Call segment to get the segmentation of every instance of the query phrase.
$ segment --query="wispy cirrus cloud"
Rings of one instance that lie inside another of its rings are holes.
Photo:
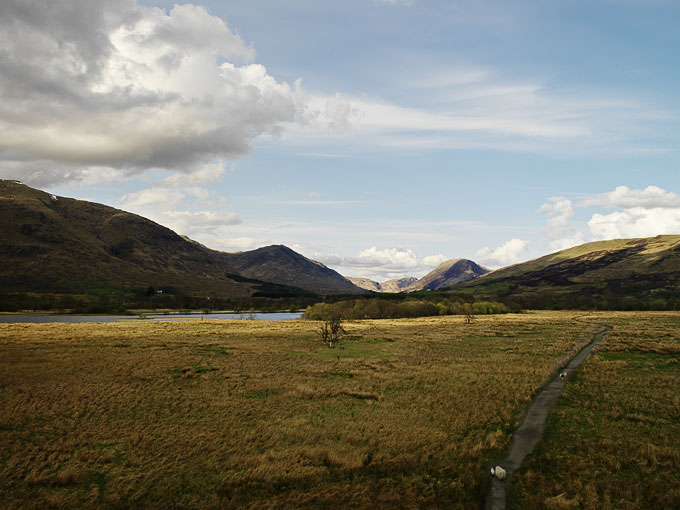
[[[120,179],[158,168],[190,173],[214,159],[231,160],[249,154],[253,140],[262,136],[281,137],[288,145],[303,146],[304,152],[335,157],[338,153],[327,146],[353,144],[395,148],[476,149],[562,153],[616,151],[656,151],[668,149],[658,141],[653,146],[643,143],[646,126],[678,121],[660,109],[607,92],[559,91],[533,79],[508,80],[499,71],[471,66],[428,72],[416,69],[411,73],[422,77],[402,81],[402,98],[423,98],[406,102],[365,95],[308,91],[299,79],[291,84],[276,79],[256,60],[256,52],[222,19],[197,4],[176,5],[169,10],[139,5],[135,0],[72,0],[56,3],[44,2],[39,9],[22,0],[6,0],[0,4],[0,177],[17,178],[34,185],[104,182],[114,174]],[[405,4],[398,0],[385,0],[381,3]],[[323,144],[324,151],[313,150]]]
[[[289,127],[282,135],[286,142],[307,144],[336,142],[418,149],[486,149],[517,152],[549,153],[561,155],[588,154],[663,152],[672,149],[673,141],[668,139],[668,146],[658,137],[652,145],[644,136],[658,131],[660,126],[676,126],[678,119],[663,109],[635,98],[630,98],[608,91],[592,89],[587,91],[554,89],[538,80],[509,80],[498,70],[462,66],[457,70],[435,72],[425,77],[401,81],[401,96],[410,98],[410,104],[385,100],[381,98],[336,93],[332,96],[308,95],[308,114],[302,124]],[[332,112],[342,112],[342,122],[331,123]]]
[[[413,5],[414,1],[412,0],[372,0],[373,3],[379,4],[396,5],[409,6]]]

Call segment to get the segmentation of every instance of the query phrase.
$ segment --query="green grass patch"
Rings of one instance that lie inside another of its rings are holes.
[[[109,480],[109,476],[105,473],[101,471],[95,470],[91,470],[93,471],[88,472],[87,484],[90,486],[97,486],[101,490],[103,490],[107,484]]]
[[[255,390],[249,391],[243,394],[243,398],[254,399],[264,399],[281,394],[281,391],[276,390],[264,389]]]
[[[182,375],[186,377],[198,374],[202,374],[211,372],[219,370],[217,368],[211,367],[204,365],[197,364],[174,369],[173,372],[178,375]]]
[[[358,341],[360,341],[364,343],[371,344],[379,344],[390,343],[394,342],[394,340],[389,338],[372,338],[368,337],[370,338],[363,338]]]
[[[330,376],[334,377],[345,378],[353,378],[353,374],[351,372],[347,371],[335,371],[330,374]]]
[[[201,352],[205,352],[214,354],[219,355],[227,355],[231,352],[229,351],[233,351],[236,349],[233,347],[200,347],[198,350]]]
[[[109,442],[105,443],[99,443],[97,446],[101,448],[110,448],[115,447],[121,444],[121,442]]]
[[[349,359],[364,359],[381,360],[388,356],[390,350],[388,342],[375,342],[353,341],[342,341],[332,348],[326,347],[321,347],[315,352],[316,357],[326,360]]]

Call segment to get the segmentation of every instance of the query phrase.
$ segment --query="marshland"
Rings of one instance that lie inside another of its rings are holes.
[[[334,349],[319,341],[319,321],[208,321],[105,324],[0,324],[0,458],[0,493],[6,509],[45,508],[483,508],[489,466],[501,459],[526,406],[545,384],[605,321],[614,329],[603,345],[578,371],[550,416],[545,437],[512,480],[510,502],[516,508],[645,508],[658,503],[670,508],[680,503],[680,483],[673,473],[679,465],[680,343],[677,337],[680,315],[672,312],[539,312],[477,316],[469,324],[462,315],[407,319],[344,321],[344,337]]]

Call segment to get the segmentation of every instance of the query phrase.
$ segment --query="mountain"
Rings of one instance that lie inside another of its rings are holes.
[[[411,277],[389,280],[381,283],[365,278],[346,277],[347,279],[357,286],[363,289],[375,292],[390,293],[399,293],[409,286],[416,282],[418,278]]]
[[[380,292],[380,283],[376,281],[367,278],[351,277],[346,278],[354,285],[366,290],[374,292]]]
[[[486,297],[508,299],[529,306],[605,306],[617,308],[636,307],[640,301],[649,302],[656,300],[680,299],[680,235],[664,235],[650,238],[620,239],[594,242],[585,244],[491,272],[471,282],[456,286],[455,289]]]
[[[365,278],[348,278],[354,285],[370,291],[389,293],[412,292],[427,290],[436,290],[449,287],[456,284],[472,280],[489,272],[489,270],[468,259],[453,259],[443,263],[419,280],[413,277],[391,280],[381,283]]]
[[[307,258],[283,245],[273,245],[250,251],[235,253],[223,253],[222,255],[235,272],[246,277],[292,286],[298,286],[318,294],[351,294],[364,293],[361,289],[335,271],[316,261]]]
[[[412,292],[426,290],[436,290],[446,288],[456,284],[472,280],[489,272],[489,270],[468,259],[453,259],[444,262],[432,271],[403,290],[407,292]]]
[[[284,295],[297,292],[291,286],[320,294],[357,293],[363,292],[336,272],[281,246],[263,248],[250,252],[230,254],[211,250],[143,217],[100,204],[52,195],[29,187],[16,181],[0,180],[0,288],[9,292],[26,291],[72,293],[98,287],[170,287],[192,294],[212,294],[224,297],[246,297],[264,293]]]

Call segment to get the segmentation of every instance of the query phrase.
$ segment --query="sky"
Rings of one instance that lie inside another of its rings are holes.
[[[0,178],[14,179],[58,195],[99,202],[144,216],[215,249],[236,252],[281,243],[346,275],[382,280],[423,275],[447,259],[466,257],[493,269],[594,240],[680,234],[680,29],[680,1],[666,0],[347,0],[338,3],[313,0],[205,0],[192,4],[147,0],[0,0]]]

